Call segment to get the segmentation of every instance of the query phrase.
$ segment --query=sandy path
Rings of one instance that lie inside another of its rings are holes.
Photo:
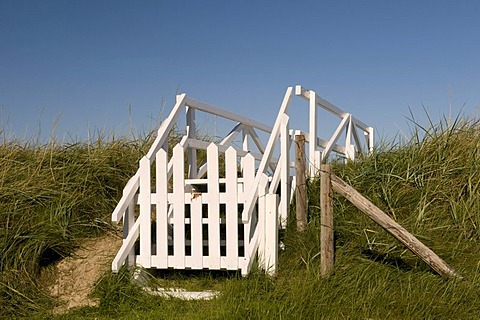
[[[54,284],[48,288],[51,294],[62,302],[62,305],[54,309],[54,313],[62,313],[72,308],[84,306],[94,306],[98,304],[98,301],[89,298],[88,296],[101,275],[111,267],[111,262],[121,246],[122,240],[119,235],[109,234],[98,238],[85,240],[82,244],[81,248],[77,249],[72,257],[65,258],[57,264]]]

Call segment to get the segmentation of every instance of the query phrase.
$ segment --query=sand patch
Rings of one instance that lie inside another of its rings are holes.
[[[55,268],[55,281],[48,289],[51,295],[60,300],[62,304],[54,309],[54,314],[62,313],[76,307],[89,306],[96,306],[99,301],[88,297],[96,283],[102,274],[111,268],[111,264],[122,243],[122,238],[116,234],[109,234],[98,238],[88,239],[81,244],[81,248],[77,249],[72,257],[68,257],[59,262]]]

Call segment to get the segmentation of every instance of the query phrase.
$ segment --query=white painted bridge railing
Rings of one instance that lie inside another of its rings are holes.
[[[258,249],[262,252],[270,252],[263,248],[266,244],[264,230],[270,222],[268,229],[276,229],[276,219],[267,221],[263,213],[270,211],[276,215],[277,205],[271,206],[276,202],[277,195],[266,196],[266,190],[270,178],[266,175],[257,189],[261,197],[256,203],[258,210],[245,223],[240,219],[247,193],[251,190],[258,162],[263,158],[264,147],[256,130],[270,134],[271,128],[260,123],[192,99],[183,94],[177,97],[177,102],[170,115],[161,126],[157,137],[146,156],[141,159],[138,171],[126,185],[121,199],[112,215],[112,220],[118,223],[123,217],[125,234],[124,242],[112,264],[113,271],[118,271],[121,265],[126,262],[147,268],[212,269],[241,270],[243,275],[248,273]],[[235,122],[233,128],[220,142],[215,143],[197,139],[195,125],[196,111],[207,112]],[[171,133],[182,112],[186,113],[185,134],[169,154],[169,142],[172,138]],[[237,147],[231,143],[241,134],[242,147]],[[272,159],[267,165],[273,171],[276,167],[276,160]],[[207,161],[199,162],[201,149]],[[140,244],[135,248],[138,239]]]
[[[157,136],[148,153],[140,160],[139,169],[124,188],[123,195],[112,215],[112,221],[117,222],[123,219],[124,229],[124,241],[112,264],[112,271],[117,272],[123,263],[139,265],[146,268],[179,269],[241,270],[243,275],[247,275],[256,259],[261,267],[272,275],[276,271],[278,247],[278,227],[286,225],[294,182],[291,158],[291,147],[295,134],[305,134],[309,143],[310,175],[314,175],[321,162],[333,152],[347,159],[352,159],[366,147],[367,151],[373,147],[373,130],[352,116],[317,96],[313,91],[296,86],[295,94],[309,100],[309,132],[289,129],[288,107],[294,94],[293,86],[287,89],[273,128],[233,113],[190,98],[184,94],[178,95],[176,103],[168,118],[162,123]],[[197,137],[196,112],[208,113],[233,122],[233,129],[218,142],[206,141]],[[317,110],[319,106],[340,118],[341,122],[329,140],[324,140],[317,136]],[[172,146],[173,136],[180,129],[179,120],[182,113],[186,115],[184,133],[179,142]],[[343,131],[346,135],[345,145],[337,144]],[[264,144],[258,132],[268,134],[268,141]],[[361,130],[367,142],[361,143],[357,130]]]

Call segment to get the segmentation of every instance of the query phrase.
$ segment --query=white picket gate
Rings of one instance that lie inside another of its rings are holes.
[[[297,86],[296,94],[310,101],[310,125],[309,133],[289,129],[288,107],[293,94],[293,87],[288,87],[273,128],[233,113],[190,98],[184,94],[177,96],[177,101],[170,115],[159,128],[157,137],[146,156],[141,159],[137,173],[131,178],[124,189],[122,197],[112,215],[112,221],[117,222],[123,219],[124,229],[124,241],[112,264],[112,271],[117,272],[124,263],[140,265],[145,268],[178,269],[241,270],[243,275],[248,274],[255,260],[269,275],[276,272],[278,249],[278,226],[285,226],[292,194],[294,180],[290,155],[292,142],[296,134],[305,134],[310,142],[309,151],[310,175],[315,174],[316,166],[333,151],[348,159],[354,159],[355,149],[351,142],[355,142],[359,153],[363,149],[356,128],[360,128],[366,137],[367,151],[373,146],[373,130],[351,116],[322,99],[313,92]],[[214,142],[197,138],[196,112],[206,112],[233,122],[233,129],[220,141]],[[316,107],[324,108],[342,119],[340,125],[328,141],[317,137]],[[178,133],[179,116],[185,114],[185,134],[171,150],[172,133],[175,126]],[[346,130],[345,146],[338,145],[339,135]],[[268,140],[264,145],[258,131],[268,134]],[[241,139],[240,147],[233,141]]]

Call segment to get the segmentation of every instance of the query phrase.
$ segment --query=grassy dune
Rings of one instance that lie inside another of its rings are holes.
[[[458,118],[454,123],[443,122],[426,129],[419,127],[413,132],[411,140],[397,144],[389,143],[377,147],[373,155],[348,165],[336,164],[334,171],[426,244],[463,276],[465,280],[445,280],[435,274],[419,259],[340,196],[334,198],[336,258],[334,274],[328,278],[319,277],[319,189],[317,180],[309,181],[309,230],[303,234],[297,233],[292,222],[282,236],[286,249],[280,253],[279,274],[274,280],[255,270],[247,279],[233,273],[223,277],[216,274],[171,274],[161,281],[194,288],[213,288],[221,290],[221,295],[213,301],[180,301],[148,296],[130,282],[130,272],[124,269],[117,275],[106,273],[92,294],[101,299],[100,307],[86,307],[58,317],[62,319],[96,318],[101,319],[250,319],[476,319],[480,317],[480,136],[480,121]],[[135,141],[99,139],[93,143],[35,145],[7,140],[0,148],[0,314],[4,316],[26,316],[47,317],[54,303],[43,288],[38,276],[41,270],[60,257],[68,255],[83,237],[92,237],[108,228],[109,215],[120,197],[123,186],[137,168],[137,161],[146,151],[149,139]]]

